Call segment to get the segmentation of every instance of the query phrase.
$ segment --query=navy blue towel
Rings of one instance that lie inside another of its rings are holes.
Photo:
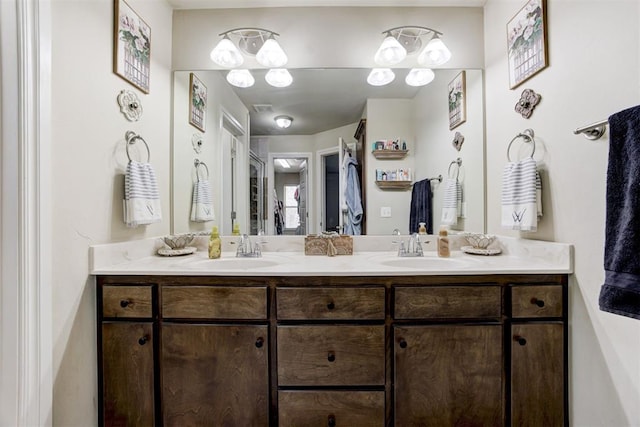
[[[432,192],[431,189],[431,183],[429,179],[425,179],[414,183],[412,193],[410,210],[409,233],[417,233],[419,228],[419,222],[425,222],[428,234],[433,234]]]
[[[605,281],[600,291],[599,302],[601,310],[633,318],[640,319],[640,105],[614,114],[609,118],[610,140],[606,190],[606,231],[604,257]]]

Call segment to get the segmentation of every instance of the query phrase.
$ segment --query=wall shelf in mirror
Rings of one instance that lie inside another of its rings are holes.
[[[386,150],[373,150],[372,153],[375,158],[385,160],[398,159],[402,159],[406,157],[408,153],[408,150]]]
[[[378,187],[383,190],[402,190],[402,191],[410,189],[414,183],[411,181],[375,181]]]

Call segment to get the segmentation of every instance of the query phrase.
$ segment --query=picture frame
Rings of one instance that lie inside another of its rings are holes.
[[[466,74],[464,70],[461,70],[448,85],[448,92],[449,104],[448,108],[449,112],[449,129],[451,130],[457,127],[466,121]]]
[[[122,78],[146,94],[150,92],[150,68],[151,46],[151,27],[123,0],[114,0],[114,47],[113,62],[114,73]]]
[[[548,61],[546,13],[546,0],[529,0],[507,24],[507,41],[509,81],[510,89],[514,89],[548,66]]]
[[[204,84],[194,73],[190,73],[189,86],[189,123],[201,131],[205,132],[207,98],[207,88]]]

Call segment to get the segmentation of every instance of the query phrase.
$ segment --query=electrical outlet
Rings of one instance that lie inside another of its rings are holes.
[[[388,218],[391,217],[391,207],[381,207],[380,210],[380,217],[384,218]]]

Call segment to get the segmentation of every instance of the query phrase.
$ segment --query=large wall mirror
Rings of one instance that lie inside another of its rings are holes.
[[[420,87],[408,86],[403,79],[408,70],[396,70],[396,80],[387,86],[373,87],[365,82],[370,69],[341,68],[337,69],[292,69],[293,84],[286,88],[273,88],[264,81],[265,70],[251,70],[256,82],[251,88],[236,88],[227,83],[225,71],[174,71],[174,88],[172,178],[172,225],[174,233],[208,231],[216,224],[224,235],[231,234],[234,224],[245,234],[304,234],[343,230],[342,208],[345,203],[339,177],[346,156],[357,156],[362,160],[362,192],[366,234],[391,234],[394,228],[408,234],[412,195],[411,183],[430,180],[433,197],[432,202],[433,229],[436,233],[442,221],[443,204],[447,177],[457,178],[462,190],[457,219],[450,227],[454,230],[485,231],[485,172],[483,71],[476,69],[435,69],[435,78],[430,84]],[[192,220],[194,184],[202,177],[202,169],[193,165],[203,162],[207,165],[215,220],[202,222]],[[207,98],[204,131],[189,124],[190,80],[191,72],[207,87]],[[449,115],[450,85],[463,74],[465,81],[464,91],[465,107],[462,123],[451,129]],[[378,158],[372,153],[378,141],[398,141],[398,149],[406,143],[407,155],[402,158]],[[401,170],[409,175],[410,183],[400,188],[384,188],[376,182],[380,171],[397,174]],[[294,119],[288,128],[279,128],[273,119],[282,114]],[[358,142],[355,135],[364,129],[366,137]]]

